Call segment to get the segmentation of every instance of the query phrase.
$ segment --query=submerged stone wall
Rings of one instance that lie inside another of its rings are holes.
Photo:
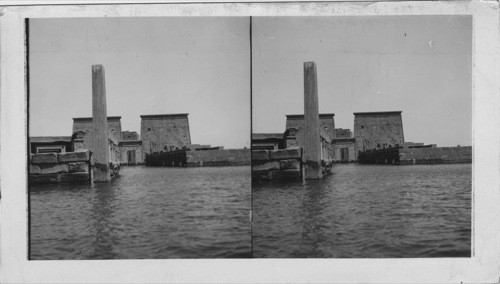
[[[230,166],[251,165],[251,153],[250,149],[222,149],[220,150],[206,150],[186,151],[187,167],[212,166]]]
[[[359,164],[395,164],[402,165],[425,164],[441,164],[464,163],[472,163],[472,146],[467,146],[465,147],[433,147],[411,148],[394,147],[390,148],[375,150],[370,150],[359,153]]]
[[[273,150],[258,150],[252,151],[252,180],[302,180],[302,169],[301,165],[302,155],[302,149],[297,147],[298,148]]]
[[[418,148],[403,148],[399,150],[399,154],[400,164],[404,165],[413,164],[421,164],[464,163],[472,163],[472,146],[467,146],[465,147],[440,147]]]
[[[35,154],[30,155],[29,166],[29,181],[31,184],[44,183],[57,183],[61,182],[66,183],[76,183],[74,182],[85,183],[90,182],[91,177],[90,172],[90,153],[89,149],[84,151],[77,152],[57,153]]]

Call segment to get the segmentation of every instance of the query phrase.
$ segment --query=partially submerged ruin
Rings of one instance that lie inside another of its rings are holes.
[[[122,131],[120,116],[107,116],[106,97],[104,74],[104,67],[100,65],[92,65],[92,117],[73,118],[73,128],[71,136],[48,137],[29,137],[29,144],[30,153],[29,160],[29,179],[31,183],[84,182],[106,182],[118,175],[120,166],[145,164],[149,166],[193,167],[210,166],[228,166],[251,165],[250,149],[225,149],[221,146],[214,147],[210,145],[192,144],[190,135],[188,113],[176,114],[165,114],[141,115],[141,136],[136,132]]]
[[[257,180],[290,180],[317,179],[330,172],[334,163],[344,163],[357,162],[361,164],[387,164],[402,165],[425,164],[465,163],[472,163],[472,147],[438,147],[434,144],[405,142],[403,128],[402,111],[364,112],[354,112],[354,133],[349,129],[335,128],[335,113],[318,113],[316,67],[313,62],[305,62],[304,67],[304,115],[300,114],[286,115],[286,125],[283,132],[275,133],[252,133],[252,179]]]

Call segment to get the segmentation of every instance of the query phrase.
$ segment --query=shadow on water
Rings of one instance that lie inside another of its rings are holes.
[[[294,257],[298,257],[302,258],[309,257],[314,258],[321,257],[325,257],[324,253],[319,248],[320,244],[326,239],[323,231],[324,223],[322,216],[324,209],[322,206],[317,205],[324,201],[326,189],[324,180],[308,180],[303,183],[304,197],[301,207],[302,215],[305,217],[301,219],[302,225],[302,230],[301,234],[302,238],[302,244],[298,252],[294,253]]]

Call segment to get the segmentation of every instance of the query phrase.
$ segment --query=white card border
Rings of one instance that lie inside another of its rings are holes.
[[[0,8],[0,144],[0,168],[1,174],[0,283],[93,283],[112,282],[157,283],[172,282],[179,283],[264,282],[281,283],[285,282],[400,283],[419,283],[498,282],[500,274],[500,135],[500,96],[500,60],[499,5],[497,1],[447,2],[390,2],[254,3],[164,4],[144,5],[140,4],[114,5],[69,5],[8,7]],[[473,258],[399,259],[290,259],[188,260],[27,261],[27,200],[26,177],[26,94],[25,74],[24,18],[81,17],[188,16],[250,16],[260,16],[413,15],[473,15],[473,21],[473,170]]]

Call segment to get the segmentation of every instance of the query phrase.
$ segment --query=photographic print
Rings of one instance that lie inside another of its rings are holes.
[[[471,257],[472,135],[472,16],[450,16],[271,17],[253,17],[253,56],[252,165],[253,225],[252,236],[254,257],[285,258],[399,258],[422,257]]]
[[[0,10],[0,193],[0,283],[460,283],[491,283],[498,280],[500,193],[500,95],[500,24],[498,1],[272,2],[168,2],[154,0],[145,4],[127,1],[83,5],[72,0],[36,2],[20,0],[4,3]]]
[[[147,17],[143,18],[75,18],[28,19],[29,53],[29,258],[33,260],[66,259],[246,258],[251,256],[250,189],[250,109],[249,18],[237,17]]]

